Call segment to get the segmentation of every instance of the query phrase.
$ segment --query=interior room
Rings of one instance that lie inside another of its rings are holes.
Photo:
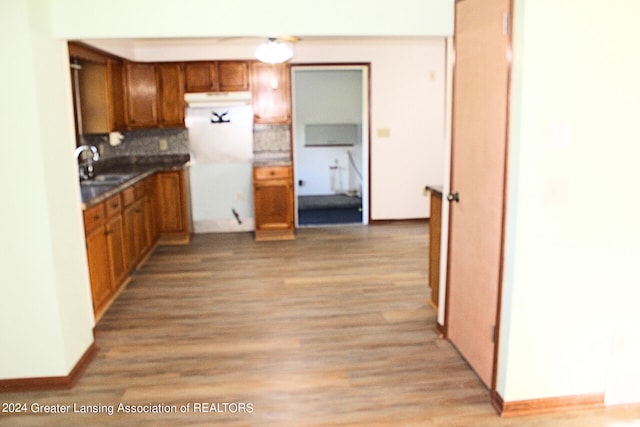
[[[639,271],[640,209],[629,197],[640,176],[636,163],[640,94],[638,54],[640,4],[635,0],[580,2],[569,0],[400,0],[392,5],[358,0],[316,2],[243,0],[224,4],[200,0],[124,1],[4,0],[0,6],[0,53],[5,60],[0,87],[4,131],[2,236],[6,247],[0,260],[0,425],[172,424],[279,425],[377,425],[632,426],[640,422]],[[294,70],[314,66],[358,66],[367,76],[360,121],[332,119],[296,124]],[[300,225],[301,197],[331,194],[361,199],[361,223],[318,227]],[[194,148],[190,108],[203,108],[202,122],[222,132],[241,123],[248,139],[236,144],[207,144],[202,155]],[[256,47],[273,42],[288,45],[291,56],[272,64],[256,57]],[[309,178],[298,155],[307,150],[330,150],[319,163],[322,179]],[[357,142],[345,143],[337,156],[326,135],[354,136]],[[84,76],[94,76],[99,92],[78,90]],[[298,144],[300,129],[326,141]],[[628,202],[613,211],[611,200]]]

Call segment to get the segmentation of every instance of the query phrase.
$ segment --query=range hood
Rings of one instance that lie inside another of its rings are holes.
[[[201,108],[220,107],[246,105],[251,105],[251,92],[247,91],[243,91],[241,92],[214,92],[192,93],[187,93],[183,96],[188,107],[193,108]]]

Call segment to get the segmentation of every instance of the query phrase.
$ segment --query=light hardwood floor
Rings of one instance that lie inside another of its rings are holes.
[[[0,394],[0,402],[20,402],[32,405],[70,405],[70,411],[89,405],[105,410],[112,406],[115,414],[0,414],[0,425],[153,425],[303,426],[639,426],[640,407],[612,408],[513,418],[499,418],[490,405],[488,392],[448,342],[438,338],[434,328],[434,311],[429,304],[427,222],[299,230],[295,241],[254,243],[251,233],[196,235],[188,246],[159,247],[96,327],[99,353],[74,389],[63,391]],[[117,413],[119,403],[126,405],[166,405],[177,412],[159,415]],[[219,412],[194,412],[198,403],[217,403]],[[188,414],[179,410],[189,403]]]

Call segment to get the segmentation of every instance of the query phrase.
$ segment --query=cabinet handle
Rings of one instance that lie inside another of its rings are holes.
[[[94,218],[94,220],[99,220],[100,218],[100,216],[99,215],[95,215]]]

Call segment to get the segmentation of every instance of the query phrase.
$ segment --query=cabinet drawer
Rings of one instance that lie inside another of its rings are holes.
[[[106,215],[107,218],[111,218],[113,216],[120,214],[122,207],[122,203],[120,193],[115,195],[105,201],[105,205]]]
[[[272,167],[258,167],[254,168],[254,180],[277,179],[285,179],[291,177],[291,167],[287,166],[276,166]]]
[[[105,218],[105,212],[104,205],[105,204],[101,203],[86,209],[83,214],[84,218],[85,233],[87,234],[92,231],[96,228],[103,225]]]
[[[125,189],[124,189],[121,194],[122,194],[123,206],[126,207],[133,203],[135,200],[135,188],[133,187],[129,187]]]

